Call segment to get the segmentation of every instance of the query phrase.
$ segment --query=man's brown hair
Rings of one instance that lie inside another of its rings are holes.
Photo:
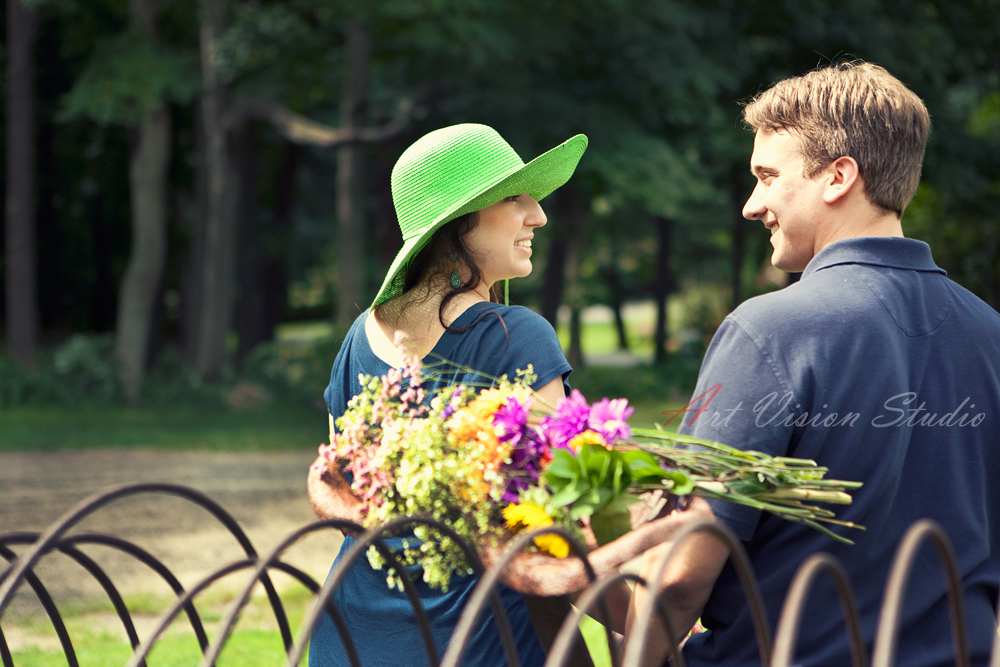
[[[781,81],[754,98],[744,109],[743,120],[755,131],[785,130],[800,138],[806,176],[811,178],[836,159],[845,156],[853,157],[858,165],[868,200],[873,204],[900,216],[917,190],[926,143],[930,128],[930,117],[921,99],[882,67],[859,61],[834,63],[803,75]]]

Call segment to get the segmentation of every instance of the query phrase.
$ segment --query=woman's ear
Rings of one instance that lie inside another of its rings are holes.
[[[826,203],[831,204],[845,196],[858,184],[862,181],[858,165],[855,159],[849,156],[843,156],[830,163],[824,171],[823,175],[826,186],[822,197]]]

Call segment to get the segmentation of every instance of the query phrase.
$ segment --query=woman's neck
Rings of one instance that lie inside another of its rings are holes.
[[[431,286],[425,283],[415,287],[402,295],[379,306],[368,317],[365,324],[370,346],[376,355],[394,367],[402,366],[402,355],[394,345],[397,335],[401,333],[403,345],[409,353],[424,357],[434,348],[445,331],[441,319],[448,327],[466,310],[477,302],[488,301],[488,288],[484,287],[485,296],[478,290],[458,294],[445,305],[444,312],[439,315],[441,303],[448,291],[447,287]]]

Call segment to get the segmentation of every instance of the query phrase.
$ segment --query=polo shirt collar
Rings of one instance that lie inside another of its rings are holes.
[[[892,237],[858,237],[837,241],[827,246],[814,256],[802,273],[802,280],[822,269],[841,264],[865,264],[900,269],[941,273],[947,275],[945,271],[937,266],[933,260],[930,246],[924,242],[915,239]]]

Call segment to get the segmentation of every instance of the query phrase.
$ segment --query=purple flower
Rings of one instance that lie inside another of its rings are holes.
[[[462,395],[463,387],[460,386],[454,390],[448,400],[448,403],[442,413],[442,418],[446,420],[453,415],[457,408]]]
[[[551,453],[537,430],[527,424],[518,432],[517,441],[509,457],[510,463],[504,463],[501,469],[508,482],[503,497],[504,502],[517,502],[520,496],[520,492],[534,485],[539,478],[543,467],[551,458]]]
[[[510,397],[504,406],[500,407],[493,417],[493,424],[500,442],[509,442],[515,449],[521,440],[527,426],[528,410],[516,397]]]
[[[588,428],[602,435],[610,447],[617,441],[629,438],[632,432],[626,421],[633,414],[634,408],[627,406],[627,399],[623,398],[610,400],[605,397],[602,401],[593,405],[588,418]]]
[[[556,411],[542,419],[541,428],[544,435],[551,447],[555,448],[559,447],[569,449],[568,444],[572,438],[588,429],[588,425],[591,409],[581,392],[574,389],[569,397],[565,397],[559,400]]]

